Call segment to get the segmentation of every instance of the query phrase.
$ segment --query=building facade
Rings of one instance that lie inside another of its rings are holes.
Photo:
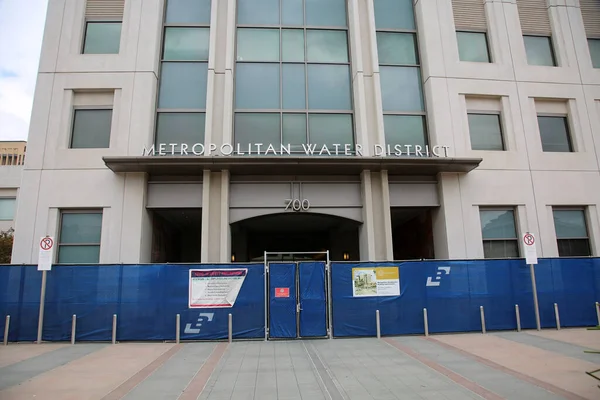
[[[55,236],[58,246],[56,263],[228,262],[262,260],[263,251],[296,252],[329,251],[332,260],[473,259],[523,256],[522,233],[535,233],[539,257],[598,255],[600,238],[600,1],[588,0],[49,0],[47,16],[18,211],[13,263],[36,263],[40,236]]]
[[[26,141],[0,141],[0,231],[7,231],[15,228],[15,219],[17,204],[17,199],[21,181],[21,176],[25,159]]]
[[[0,141],[0,165],[5,166],[20,166],[24,164],[25,159],[26,145],[27,145],[26,141]]]

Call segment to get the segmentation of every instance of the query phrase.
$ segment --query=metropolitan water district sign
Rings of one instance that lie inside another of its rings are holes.
[[[189,308],[228,308],[233,307],[243,283],[247,274],[247,269],[190,269],[189,294]]]
[[[50,271],[52,266],[54,247],[54,238],[48,236],[40,239],[39,245],[38,266],[38,271]]]
[[[526,261],[527,264],[537,264],[537,253],[536,249],[535,238],[532,233],[527,232],[523,236],[523,241],[525,253]]]

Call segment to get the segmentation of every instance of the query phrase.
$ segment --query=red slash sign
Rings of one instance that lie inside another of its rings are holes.
[[[40,246],[42,250],[49,250],[51,249],[53,245],[53,241],[52,238],[43,238],[40,243]]]
[[[526,234],[525,236],[524,234],[524,243],[529,246],[533,245],[535,241],[534,236],[530,234]]]

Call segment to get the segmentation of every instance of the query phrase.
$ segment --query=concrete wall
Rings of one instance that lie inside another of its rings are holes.
[[[590,230],[595,256],[600,248],[599,208],[600,197],[600,70],[592,68],[577,0],[551,1],[550,15],[558,67],[528,66],[515,0],[485,0],[492,64],[459,62],[451,0],[415,0],[415,6],[430,145],[448,145],[450,156],[484,158],[478,169],[466,175],[446,173],[437,176],[437,196],[427,193],[429,201],[436,198],[440,205],[433,213],[436,258],[477,258],[483,256],[478,206],[516,206],[519,232],[531,231],[537,234],[539,256],[557,256],[551,205],[589,205]],[[141,155],[141,149],[153,142],[156,93],[164,1],[127,0],[119,55],[78,55],[82,39],[84,2],[76,0],[50,0],[31,124],[28,149],[18,210],[14,262],[36,262],[38,236],[56,233],[58,210],[63,207],[100,207],[104,209],[101,262],[135,262],[148,260],[151,226],[145,207],[148,177],[143,174],[116,175],[104,167],[102,155]],[[348,0],[349,35],[355,115],[356,140],[367,150],[384,141],[383,122],[375,30],[373,0]],[[232,128],[236,0],[212,0],[205,142],[218,144],[232,142]],[[388,173],[365,172],[360,176],[361,212],[360,246],[362,259],[379,260],[391,258],[390,194]],[[99,150],[67,149],[67,145],[74,91],[112,90],[114,110],[110,149]],[[202,187],[203,227],[203,261],[230,261],[230,218],[231,178],[228,173],[205,173]],[[471,151],[466,112],[483,96],[493,97],[502,111],[507,152]],[[543,153],[535,115],[540,99],[560,99],[569,114],[576,153]]]

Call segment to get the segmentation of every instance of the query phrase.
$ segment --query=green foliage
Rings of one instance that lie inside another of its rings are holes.
[[[10,264],[13,244],[14,231],[11,227],[8,231],[0,231],[0,264]]]

